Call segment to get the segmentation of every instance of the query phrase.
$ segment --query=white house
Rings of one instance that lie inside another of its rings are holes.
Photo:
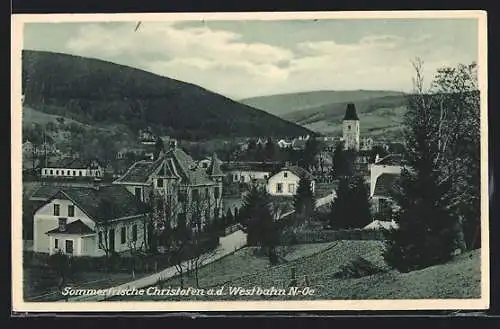
[[[41,169],[41,178],[81,178],[85,177],[90,178],[102,178],[104,171],[98,161],[94,160],[85,161],[78,158],[67,158],[58,161],[49,163]]]
[[[401,164],[401,160],[400,156],[393,155],[389,155],[383,158],[379,158],[377,154],[375,163],[369,165],[370,169],[370,196],[374,212],[379,213],[394,207],[392,197],[392,193],[395,185],[401,174],[403,168]]]
[[[290,166],[281,169],[281,170],[273,175],[269,178],[266,186],[266,190],[270,195],[283,196],[291,196],[295,195],[301,176],[306,175],[311,181],[311,188],[314,194],[315,188],[315,181],[314,176],[304,169],[300,167],[296,166]]]
[[[120,252],[128,250],[133,246],[137,248],[143,246],[146,235],[144,214],[139,201],[122,186],[111,185],[98,187],[65,187],[43,186],[33,194],[32,200],[43,201],[41,206],[34,212],[33,237],[33,252],[53,254],[59,252],[74,256],[82,256],[97,257],[105,255],[106,250]]]
[[[220,167],[225,174],[229,183],[249,183],[257,181],[266,182],[274,171],[278,169],[279,164],[275,163],[251,162],[232,162],[228,163],[225,163]]]
[[[292,142],[288,142],[283,139],[282,139],[277,142],[278,147],[282,149],[289,148],[292,146]]]

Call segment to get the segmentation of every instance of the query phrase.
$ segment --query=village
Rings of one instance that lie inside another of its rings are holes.
[[[85,159],[62,156],[54,146],[44,143],[36,147],[27,139],[23,144],[23,154],[28,159],[33,156],[40,160],[29,172],[31,191],[24,213],[23,223],[30,225],[24,234],[25,253],[50,257],[57,255],[73,258],[89,259],[90,267],[109,267],[102,261],[120,254],[120,259],[133,259],[151,252],[168,255],[168,263],[172,264],[169,245],[161,234],[154,240],[155,232],[174,231],[181,225],[193,233],[200,234],[199,247],[193,254],[179,256],[179,262],[188,261],[191,256],[199,260],[199,266],[206,265],[214,255],[214,250],[223,250],[221,256],[247,245],[249,224],[245,217],[245,203],[253,188],[266,194],[269,198],[275,222],[282,222],[279,234],[283,234],[287,226],[297,227],[296,200],[302,185],[307,184],[315,210],[303,214],[306,218],[293,243],[326,242],[335,240],[339,230],[370,239],[382,239],[380,233],[398,227],[392,217],[395,204],[392,200],[392,189],[403,167],[403,143],[376,141],[369,136],[360,136],[360,122],[354,103],[348,103],[342,123],[342,136],[302,136],[287,138],[249,138],[239,143],[234,151],[242,160],[222,161],[215,152],[195,160],[181,148],[176,139],[156,136],[149,128],[139,132],[137,147],[120,150],[115,156],[115,163],[127,161],[130,165],[120,171],[113,171],[113,163],[104,163],[98,158]],[[350,223],[331,214],[341,179],[355,176],[362,178],[371,214],[360,223]],[[150,266],[146,264],[145,272],[161,272],[161,262],[156,261]],[[265,155],[269,150],[289,156],[279,158]],[[182,275],[182,267],[178,268],[171,275]],[[42,299],[48,292],[39,294]]]

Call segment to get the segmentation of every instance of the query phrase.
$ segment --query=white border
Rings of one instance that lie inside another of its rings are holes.
[[[12,89],[11,118],[12,153],[11,157],[12,179],[12,304],[14,312],[44,312],[141,311],[249,311],[253,310],[272,311],[337,310],[479,310],[489,308],[489,250],[488,137],[487,114],[487,15],[485,11],[406,11],[352,12],[273,12],[251,13],[229,13],[123,14],[29,14],[11,15],[11,52],[12,56],[11,77]],[[286,301],[174,302],[110,302],[80,303],[48,302],[44,303],[24,302],[22,294],[22,220],[22,177],[21,122],[22,118],[21,89],[21,54],[23,39],[23,24],[29,22],[83,22],[116,21],[229,20],[276,20],[347,19],[440,19],[473,18],[478,19],[478,60],[479,70],[478,75],[481,94],[481,269],[481,299],[411,300],[338,300]]]

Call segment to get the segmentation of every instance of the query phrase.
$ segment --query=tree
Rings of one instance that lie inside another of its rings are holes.
[[[60,250],[54,254],[49,257],[49,266],[54,269],[59,277],[59,282],[58,286],[61,291],[64,286],[68,278],[70,270],[70,261],[69,256],[65,254]]]
[[[235,221],[235,220],[232,213],[230,208],[228,208],[226,213],[225,220],[225,225],[226,227],[232,225]]]
[[[160,138],[158,138],[155,143],[154,148],[155,148],[154,153],[154,159],[157,160],[160,154],[164,149],[164,144],[162,139]]]
[[[343,142],[339,142],[336,146],[332,160],[334,173],[337,178],[344,177],[348,177],[354,175],[354,162],[356,154],[354,150],[345,150]]]
[[[309,219],[314,212],[315,206],[315,200],[311,185],[311,181],[307,174],[302,174],[300,177],[299,183],[295,194],[293,200],[294,208],[297,215],[301,216],[305,219]]]
[[[400,188],[393,194],[400,208],[395,216],[400,228],[390,234],[385,260],[400,271],[409,271],[444,262],[450,259],[460,244],[460,223],[457,212],[461,203],[469,203],[459,197],[463,191],[457,193],[453,186],[461,178],[466,181],[459,169],[465,170],[459,163],[468,157],[455,159],[449,157],[461,148],[453,144],[460,141],[455,137],[461,128],[457,126],[458,122],[449,117],[462,117],[452,111],[462,112],[463,108],[457,106],[455,94],[446,94],[439,90],[434,94],[432,90],[424,92],[422,69],[423,62],[418,59],[413,64],[416,74],[414,81],[415,92],[408,97],[408,108],[404,120],[408,168],[403,171],[400,181]],[[446,103],[452,98],[453,107]],[[438,73],[438,79],[434,83],[441,84]]]
[[[271,212],[271,203],[268,195],[266,191],[256,185],[252,185],[249,192],[245,196],[240,215],[247,226],[247,244],[260,246],[266,250],[271,262],[274,262],[275,252],[275,247],[277,246],[279,237],[277,233],[278,228]]]
[[[340,229],[349,229],[362,228],[370,223],[372,219],[371,214],[368,196],[368,189],[364,181],[363,177],[358,176],[341,178],[337,190],[337,196],[332,206],[330,217],[330,224],[333,228]]]
[[[273,141],[271,137],[269,137],[266,142],[264,149],[265,157],[266,160],[271,160],[274,158],[275,154],[275,146]]]
[[[316,163],[316,157],[319,152],[319,143],[316,138],[316,137],[313,136],[307,140],[304,147],[302,161],[303,159],[303,167],[307,170],[312,170]]]

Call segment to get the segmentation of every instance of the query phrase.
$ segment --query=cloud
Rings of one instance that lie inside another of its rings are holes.
[[[143,22],[138,31],[134,32],[135,23],[85,24],[63,45],[68,52],[84,56],[95,57],[140,68],[176,79],[196,84],[234,98],[241,98],[267,94],[324,89],[336,90],[357,89],[379,89],[410,90],[413,73],[410,60],[418,56],[424,59],[426,77],[430,78],[437,68],[443,65],[455,65],[460,62],[468,62],[477,59],[459,48],[460,40],[444,38],[440,35],[418,33],[404,37],[392,34],[380,34],[364,35],[355,40],[341,42],[324,32],[323,38],[305,39],[295,43],[279,46],[257,40],[250,41],[245,38],[244,31],[239,33],[225,29],[214,29],[206,27],[181,27],[174,22]]]

